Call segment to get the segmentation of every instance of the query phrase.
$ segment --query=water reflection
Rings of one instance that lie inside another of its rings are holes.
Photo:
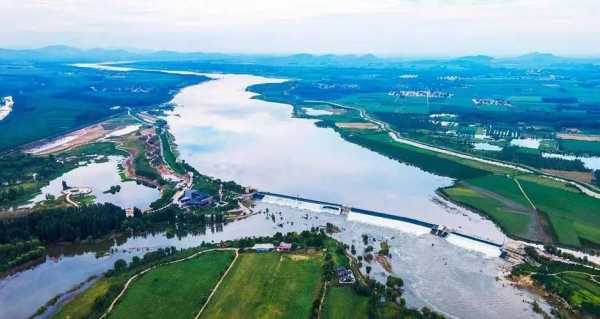
[[[123,157],[117,156],[109,156],[108,160],[90,164],[74,169],[51,181],[48,186],[42,188],[41,193],[34,198],[31,205],[45,200],[48,193],[57,197],[61,195],[63,180],[70,186],[87,187],[92,187],[92,193],[96,198],[96,203],[103,203],[108,202],[124,208],[131,207],[136,207],[144,209],[161,196],[159,190],[138,184],[134,181],[121,181],[118,171],[118,164],[122,162]],[[114,194],[104,192],[117,185],[121,186],[121,190]]]
[[[48,256],[44,262],[30,269],[18,273],[0,280],[0,319],[26,318],[53,297],[70,289],[94,275],[98,275],[112,267],[115,261],[121,258],[130,261],[133,256],[141,256],[146,252],[165,247],[187,248],[199,246],[203,242],[218,242],[226,240],[252,236],[265,236],[273,234],[281,229],[263,216],[258,215],[233,223],[222,226],[208,227],[204,233],[179,237],[175,236],[169,237],[163,233],[151,234],[129,238],[119,238],[111,241],[88,245],[78,245],[56,246],[51,247]],[[297,227],[289,227],[288,230],[304,230],[298,223]]]
[[[40,265],[7,278],[0,280],[0,318],[25,318],[51,298],[68,290],[92,276],[110,269],[117,259],[122,258],[129,261],[134,256],[140,256],[149,251],[172,246],[179,248],[195,247],[204,242],[215,242],[254,236],[269,236],[279,232],[300,231],[324,225],[328,222],[336,224],[342,231],[333,236],[349,245],[355,245],[359,253],[363,251],[362,234],[369,234],[378,241],[370,243],[376,248],[380,240],[388,240],[391,245],[393,273],[405,279],[406,287],[405,297],[410,306],[417,307],[425,305],[452,316],[464,318],[504,318],[507,313],[513,318],[528,318],[534,316],[527,304],[522,303],[522,299],[530,300],[531,296],[496,280],[504,261],[496,258],[485,258],[482,254],[469,251],[450,244],[444,240],[429,235],[417,236],[388,229],[355,222],[347,222],[344,216],[312,213],[291,208],[262,203],[258,203],[256,209],[264,212],[242,220],[213,228],[208,227],[204,233],[170,238],[163,233],[151,234],[129,238],[118,238],[111,241],[88,245],[51,247],[49,257]],[[384,280],[382,268],[373,262],[373,277]],[[275,217],[275,221],[265,212],[267,208]]]
[[[440,223],[501,242],[504,237],[498,228],[488,221],[475,214],[445,202],[434,193],[437,188],[450,185],[453,180],[425,172],[417,168],[400,163],[343,140],[333,130],[317,128],[312,120],[291,118],[292,106],[283,104],[271,103],[251,98],[256,95],[246,90],[248,86],[261,83],[271,83],[283,81],[248,75],[211,75],[215,80],[188,87],[181,91],[173,101],[177,106],[167,120],[183,159],[205,174],[227,180],[231,180],[263,190],[305,197],[405,215],[436,223]]]

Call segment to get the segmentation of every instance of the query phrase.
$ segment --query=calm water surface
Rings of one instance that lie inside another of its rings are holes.
[[[167,120],[171,131],[175,137],[181,157],[204,174],[254,187],[262,190],[300,196],[408,216],[461,229],[469,233],[501,242],[505,237],[496,226],[477,215],[448,203],[440,205],[444,201],[434,193],[437,188],[452,185],[451,179],[434,175],[390,159],[356,145],[346,142],[334,130],[315,127],[314,120],[292,118],[292,109],[290,105],[267,102],[253,98],[255,94],[247,91],[248,86],[263,83],[271,83],[283,81],[248,75],[208,75],[217,79],[185,88],[172,100],[177,106]]]
[[[53,195],[57,197],[61,195],[63,180],[70,186],[77,187],[90,187],[97,203],[103,203],[108,202],[124,208],[135,207],[142,209],[148,208],[151,203],[160,197],[160,193],[158,189],[153,188],[138,184],[134,181],[121,181],[118,171],[118,164],[122,162],[125,158],[118,156],[109,156],[107,161],[88,164],[70,171],[51,181],[48,186],[42,188],[41,193],[32,200],[32,204],[45,200],[47,194]],[[121,190],[114,194],[104,192],[117,185],[121,186]]]

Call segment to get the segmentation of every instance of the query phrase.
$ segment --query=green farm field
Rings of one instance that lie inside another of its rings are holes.
[[[329,286],[327,292],[322,310],[321,317],[325,319],[344,319],[349,318],[364,319],[368,318],[368,307],[369,297],[358,295],[351,286]]]
[[[529,239],[528,229],[531,222],[531,216],[525,213],[512,210],[503,203],[496,199],[464,186],[458,185],[440,190],[448,197],[455,201],[475,210],[487,216],[497,224],[507,233],[525,239]]]
[[[479,178],[465,180],[464,184],[443,189],[443,193],[453,200],[472,208],[487,216],[499,225],[510,235],[531,240],[536,240],[527,234],[527,228],[531,221],[530,216],[512,211],[507,203],[514,203],[523,207],[530,207],[529,203],[516,185],[513,178],[518,179],[525,192],[550,227],[548,236],[555,237],[559,244],[574,247],[597,247],[600,243],[600,200],[588,196],[573,188],[552,180],[529,174],[516,176],[492,175]],[[493,194],[494,199],[486,194]]]
[[[348,130],[339,130],[342,137],[349,141],[360,145],[375,152],[410,165],[416,166],[426,171],[439,175],[460,179],[480,177],[491,173],[488,170],[496,169],[487,165],[451,157],[418,148],[408,145],[395,142],[386,134],[382,132],[359,132]]]
[[[105,295],[109,290],[112,284],[116,283],[117,281],[115,277],[103,278],[100,279],[82,293],[66,304],[51,318],[56,319],[83,319],[93,312],[95,301]]]
[[[539,210],[547,214],[560,243],[567,245],[579,247],[584,246],[589,246],[596,247],[600,246],[600,200],[583,194],[558,182],[539,182],[540,177],[527,177],[519,178],[524,189]]]
[[[133,283],[121,300],[110,314],[108,318],[193,318],[203,305],[215,285],[234,257],[234,252],[215,252],[205,253],[191,259],[171,264],[159,266],[155,269],[150,271]]]
[[[582,154],[600,155],[600,142],[583,141],[575,140],[559,140],[559,146],[561,151],[569,153]]]
[[[323,261],[320,253],[296,255],[288,254],[264,253],[260,254],[252,253],[242,253],[239,258],[216,292],[201,318],[309,318],[313,302],[318,294],[322,281],[322,273],[321,269]]]

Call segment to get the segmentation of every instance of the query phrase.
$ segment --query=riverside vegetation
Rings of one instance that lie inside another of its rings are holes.
[[[559,63],[542,64],[536,74],[528,74],[537,56],[507,60],[484,57],[469,57],[439,61],[435,60],[395,61],[374,58],[367,64],[364,59],[358,66],[341,62],[344,58],[329,60],[309,55],[301,64],[292,63],[295,57],[287,59],[265,58],[250,64],[240,65],[231,61],[220,64],[204,61],[138,62],[135,67],[213,72],[217,70],[235,73],[245,72],[293,79],[286,82],[254,85],[247,90],[258,93],[256,98],[293,105],[295,116],[317,120],[316,126],[335,129],[344,139],[389,157],[432,173],[457,179],[456,187],[440,190],[440,194],[457,203],[469,207],[494,221],[511,237],[537,242],[553,243],[595,253],[600,245],[600,219],[597,214],[600,200],[582,194],[568,184],[543,177],[547,173],[569,178],[576,176],[593,189],[592,183],[598,182],[598,170],[584,166],[581,160],[542,156],[545,153],[592,156],[600,141],[576,141],[562,138],[565,132],[575,131],[575,136],[592,137],[597,133],[598,113],[594,111],[600,101],[594,90],[597,70],[584,61],[569,61],[571,68]],[[367,123],[356,110],[342,107],[335,104],[361,109],[370,116],[386,123],[403,137],[484,158],[516,163],[533,168],[532,174],[439,153],[396,142],[385,132],[369,129],[337,127],[336,123]],[[519,181],[524,191],[508,199],[503,191],[504,179]],[[498,147],[501,151],[487,151],[474,148],[475,142],[483,142]],[[539,146],[532,148],[514,146],[512,141],[534,140]],[[303,108],[326,110],[325,114],[307,115]],[[490,97],[490,105],[476,104],[472,99]],[[529,203],[522,205],[523,193],[530,197],[535,209]],[[477,178],[493,177],[476,187]]]
[[[356,304],[343,303],[355,310],[355,316],[366,318],[444,318],[426,308],[419,310],[407,308],[401,296],[402,280],[391,276],[385,286],[365,276],[351,286],[338,286],[335,282],[334,268],[338,265],[349,265],[345,252],[346,247],[330,238],[321,231],[311,230],[300,233],[276,234],[272,237],[247,238],[219,243],[218,247],[238,248],[243,250],[257,243],[277,243],[281,241],[292,243],[293,249],[288,253],[269,253],[259,254],[244,250],[200,317],[211,318],[226,316],[230,318],[245,318],[248,314],[263,310],[272,318],[315,318],[321,315],[327,318],[336,318],[330,310],[340,307],[343,300],[336,298],[340,292],[360,302]],[[53,318],[96,318],[101,316],[131,276],[155,265],[159,265],[133,282],[113,311],[109,313],[109,317],[135,316],[142,313],[147,317],[160,317],[166,314],[174,318],[189,318],[199,311],[216,282],[232,259],[232,252],[212,252],[173,264],[164,264],[202,251],[214,248],[214,244],[203,243],[200,247],[183,250],[165,249],[146,254],[143,258],[136,258],[129,264],[121,260],[115,262],[115,267],[84,292],[65,305]],[[191,294],[180,293],[168,288],[181,281],[182,288],[202,285]],[[203,281],[188,280],[193,277],[211,278]],[[151,303],[155,298],[161,298],[161,304]],[[337,247],[332,252],[324,247]],[[169,280],[162,279],[169,272]],[[265,267],[274,271],[265,272]],[[322,298],[326,304],[321,306]],[[321,295],[326,289],[326,296]],[[326,281],[328,288],[324,289]]]

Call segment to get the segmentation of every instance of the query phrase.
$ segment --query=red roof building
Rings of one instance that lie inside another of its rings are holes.
[[[277,248],[277,251],[280,252],[287,252],[291,250],[292,246],[292,244],[290,243],[281,242]]]

